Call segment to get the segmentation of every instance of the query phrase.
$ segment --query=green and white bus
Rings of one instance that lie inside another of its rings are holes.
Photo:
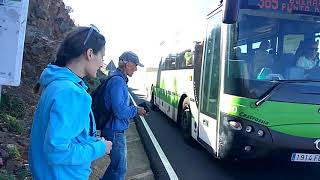
[[[152,103],[180,125],[186,140],[196,140],[217,158],[222,159],[241,159],[263,157],[278,154],[277,158],[301,162],[320,162],[320,77],[318,48],[320,36],[320,0],[218,0],[216,8],[207,16],[207,30],[202,53],[196,50],[192,52],[193,56],[192,65],[180,68],[173,61],[178,58],[169,58],[171,63],[161,63],[158,74],[157,82],[152,89]],[[199,43],[196,49],[201,49],[201,43]],[[202,58],[197,58],[202,54]]]

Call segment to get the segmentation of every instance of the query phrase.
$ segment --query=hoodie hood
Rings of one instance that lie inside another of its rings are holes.
[[[116,68],[118,69],[110,75],[119,75],[124,79],[126,83],[128,83],[128,79],[129,80],[127,76],[122,72],[120,68]]]
[[[42,87],[46,87],[52,82],[58,80],[69,80],[75,83],[80,85],[86,90],[88,89],[83,80],[74,73],[69,69],[66,67],[60,67],[55,65],[49,64],[44,70],[41,75],[39,81],[39,82]]]

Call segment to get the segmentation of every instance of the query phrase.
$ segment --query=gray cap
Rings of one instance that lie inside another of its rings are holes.
[[[144,67],[144,65],[139,62],[139,59],[137,55],[131,51],[127,51],[123,53],[122,54],[119,58],[119,61],[127,62],[131,62],[141,67]]]

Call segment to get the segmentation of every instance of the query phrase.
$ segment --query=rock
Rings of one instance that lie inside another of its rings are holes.
[[[0,169],[4,164],[3,159],[0,157]]]
[[[25,43],[28,44],[32,43],[34,38],[35,38],[36,34],[34,31],[28,30],[27,29],[25,36]],[[24,50],[26,50],[25,48]]]
[[[29,141],[25,139],[21,139],[17,140],[17,143],[23,147],[24,148],[28,146]]]
[[[2,159],[2,160],[6,161],[5,160],[9,158],[9,154],[3,149],[0,148],[0,156]]]
[[[60,31],[62,32],[66,32],[70,29],[70,25],[68,23],[64,22],[62,22],[59,27]]]
[[[8,160],[6,164],[6,168],[9,173],[13,173],[18,170],[22,168],[23,167],[23,163],[17,160]]]
[[[48,12],[41,7],[36,8],[34,10],[34,14],[36,18],[44,19],[44,20],[48,18]]]
[[[33,45],[31,48],[31,53],[36,54],[38,54],[44,51],[43,47],[41,47],[37,45]]]
[[[36,73],[35,68],[35,67],[31,65],[31,64],[26,62],[25,64],[24,62],[23,71],[24,72],[27,74],[35,74]]]

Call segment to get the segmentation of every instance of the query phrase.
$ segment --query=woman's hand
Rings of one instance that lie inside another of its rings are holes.
[[[104,137],[101,137],[100,140],[103,141],[103,142],[106,146],[106,154],[110,154],[110,153],[112,149],[112,142],[110,141],[105,140]]]

